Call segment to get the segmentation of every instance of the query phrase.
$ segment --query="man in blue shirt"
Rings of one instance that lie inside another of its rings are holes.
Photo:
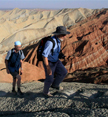
[[[21,49],[21,42],[17,41],[15,43],[15,48],[11,49],[13,50],[8,51],[8,53],[5,59],[6,69],[7,73],[12,75],[13,77],[13,86],[12,91],[15,95],[16,93],[15,89],[16,81],[16,77],[18,79],[17,84],[18,89],[17,94],[19,95],[23,95],[23,93],[21,91],[20,86],[21,80],[21,76],[20,76],[22,74],[23,72],[22,65],[22,61],[25,57],[22,50]],[[21,67],[21,68],[20,74],[19,76],[19,72],[19,68]]]
[[[44,87],[43,92],[45,96],[50,97],[54,95],[50,94],[49,90],[50,86],[53,88],[60,90],[63,90],[63,87],[60,86],[60,84],[63,80],[65,77],[67,73],[67,71],[62,63],[59,59],[58,57],[60,52],[61,45],[60,41],[63,41],[65,38],[66,34],[70,34],[71,33],[65,30],[67,29],[63,26],[59,26],[55,29],[57,30],[53,33],[54,35],[55,36],[51,37],[55,42],[55,46],[53,50],[53,55],[52,53],[53,43],[51,41],[47,41],[45,44],[44,50],[42,54],[43,58],[43,63],[45,71],[46,77],[44,84]],[[54,79],[54,73],[56,73],[56,77]]]

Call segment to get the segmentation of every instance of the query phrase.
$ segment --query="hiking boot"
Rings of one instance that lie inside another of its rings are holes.
[[[44,93],[42,94],[46,97],[53,97],[52,93],[51,95],[50,93],[49,91],[49,93],[45,94],[47,93]]]
[[[17,93],[15,90],[12,90],[12,92],[15,96]]]
[[[17,95],[22,96],[23,96],[23,94],[20,89],[17,93]]]
[[[61,90],[62,92],[63,88],[62,86],[57,87],[53,86],[50,87],[53,88],[57,90]]]

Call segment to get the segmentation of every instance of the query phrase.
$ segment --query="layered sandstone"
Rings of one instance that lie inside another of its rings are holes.
[[[102,65],[106,65],[107,64],[108,56],[108,23],[107,19],[108,15],[108,11],[104,10],[106,11],[102,11],[99,15],[98,13],[96,17],[95,15],[95,19],[92,15],[91,20],[90,17],[88,21],[86,20],[83,22],[79,23],[77,27],[70,30],[71,32],[72,33],[68,36],[66,41],[62,43],[64,44],[62,45],[66,45],[64,49],[63,47],[63,52],[66,56],[66,62],[67,62],[65,66],[68,70],[70,72],[72,72],[78,69],[85,69],[91,67],[97,67]],[[75,42],[73,41],[76,40]]]

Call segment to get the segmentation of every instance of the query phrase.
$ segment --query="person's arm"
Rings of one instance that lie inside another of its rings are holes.
[[[21,66],[20,75],[22,75],[23,71],[23,61],[25,57],[23,51],[21,49],[22,52],[20,62]]]
[[[42,52],[43,61],[45,65],[47,70],[47,74],[50,75],[52,75],[52,73],[48,60],[48,56],[50,53],[53,46],[53,43],[51,41],[47,41],[45,45],[43,53]]]
[[[10,73],[10,72],[8,68],[8,61],[11,55],[11,49],[10,52],[9,50],[5,59],[6,70],[9,75]]]
[[[10,73],[10,72],[8,68],[8,60],[5,59],[6,70],[9,75]]]
[[[43,56],[43,61],[46,67],[47,71],[48,76],[49,75],[52,75],[52,71],[49,65],[48,58]]]
[[[20,75],[22,75],[23,71],[23,67],[22,66],[23,62],[24,61],[20,60],[21,66]]]

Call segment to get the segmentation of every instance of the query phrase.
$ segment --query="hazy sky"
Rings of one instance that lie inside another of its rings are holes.
[[[0,0],[0,9],[7,8],[5,9],[10,8],[41,8],[54,9],[69,8],[80,8],[78,7],[87,8],[95,9],[98,8],[108,8],[108,0]]]

